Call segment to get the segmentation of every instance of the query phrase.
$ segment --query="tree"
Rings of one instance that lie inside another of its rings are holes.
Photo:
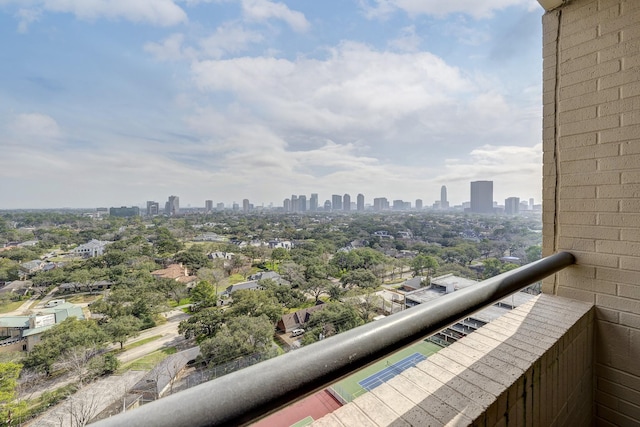
[[[198,311],[204,308],[216,306],[217,302],[217,298],[216,289],[208,281],[202,280],[191,289],[190,294],[190,299],[192,303],[192,311]]]
[[[70,317],[43,333],[40,343],[36,344],[32,350],[25,359],[25,366],[39,369],[50,375],[53,364],[60,360],[65,350],[69,348],[102,348],[108,337],[104,331],[93,321],[89,320],[79,320],[74,317]]]
[[[13,420],[19,418],[26,410],[26,402],[15,402],[17,386],[17,380],[20,374],[22,367],[22,365],[10,362],[5,363],[0,363],[0,420],[5,420],[6,425],[13,425]]]
[[[313,313],[306,327],[307,331],[302,339],[302,343],[306,345],[327,337],[334,335],[361,325],[364,323],[356,308],[351,305],[347,305],[339,303],[327,303],[324,308]]]
[[[325,292],[332,283],[328,280],[314,277],[301,284],[300,288],[304,291],[312,295],[315,299],[316,304],[318,302],[321,294]]]
[[[143,324],[141,320],[131,315],[127,315],[114,318],[104,325],[103,328],[110,338],[112,343],[119,343],[122,349],[124,344],[129,338],[137,336]]]
[[[411,261],[411,267],[415,276],[419,276],[424,274],[425,269],[427,272],[427,276],[430,276],[434,270],[438,268],[438,263],[436,259],[430,256],[419,254]]]
[[[542,249],[540,245],[536,245],[534,246],[529,246],[525,251],[528,264],[529,263],[536,261],[540,259],[541,259],[542,253]]]
[[[270,319],[265,316],[254,317],[248,316],[238,316],[229,320],[214,337],[202,341],[200,345],[202,358],[210,365],[218,365],[244,356],[248,356],[256,354],[269,355],[272,351],[273,324]]]
[[[341,277],[340,281],[344,288],[353,286],[357,286],[363,288],[376,288],[379,284],[379,280],[374,273],[369,270],[363,269],[356,269],[348,272]]]
[[[280,319],[283,313],[283,308],[275,297],[264,291],[240,290],[233,293],[233,301],[231,305],[230,312],[232,316],[249,316],[258,317],[263,315],[270,319],[274,325]]]
[[[277,299],[280,304],[287,308],[291,308],[298,307],[306,301],[306,297],[299,289],[295,289],[288,285],[278,283],[271,279],[263,279],[257,283],[268,293]]]
[[[189,339],[195,337],[197,341],[212,337],[220,330],[226,319],[225,313],[222,309],[215,307],[203,309],[187,319],[180,322],[178,329],[179,333],[184,335],[186,339]]]

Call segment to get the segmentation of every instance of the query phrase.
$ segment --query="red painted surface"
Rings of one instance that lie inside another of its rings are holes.
[[[253,424],[252,427],[287,427],[309,416],[316,420],[336,410],[342,406],[338,401],[325,390],[324,390],[291,405]]]

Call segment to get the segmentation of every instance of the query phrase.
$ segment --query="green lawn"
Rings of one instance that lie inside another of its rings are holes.
[[[159,363],[171,354],[175,354],[178,350],[174,347],[170,347],[155,351],[145,356],[130,362],[121,366],[119,369],[120,372],[124,372],[130,370],[151,370]]]
[[[25,301],[26,300],[20,300],[22,301],[8,302],[10,303],[1,304],[0,307],[0,313],[7,313],[15,310],[19,308]]]
[[[429,356],[439,351],[441,347],[429,341],[424,340],[399,351],[380,361],[357,372],[341,381],[336,383],[331,387],[338,393],[348,402],[352,401],[356,397],[366,392],[358,383],[364,379],[386,368],[387,363],[392,364],[397,362],[415,353],[419,353],[425,356]]]

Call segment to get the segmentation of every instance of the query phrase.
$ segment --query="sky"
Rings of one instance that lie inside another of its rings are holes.
[[[248,198],[254,205],[279,206],[291,195],[318,193],[321,204],[333,194],[364,194],[368,204],[377,196],[413,202],[421,198],[427,207],[440,197],[440,187],[446,184],[451,205],[469,201],[470,181],[494,180],[494,199],[500,203],[512,196],[540,201],[542,181],[542,112],[541,7],[532,0],[0,0],[0,209],[75,207],[79,208],[142,205],[148,200],[160,201],[162,207],[170,194],[180,196],[180,206],[203,206],[206,199],[228,204]]]

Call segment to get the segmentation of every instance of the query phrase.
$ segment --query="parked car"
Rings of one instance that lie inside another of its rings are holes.
[[[300,328],[296,329],[294,329],[291,333],[291,337],[296,337],[304,334],[305,332],[305,330]]]

